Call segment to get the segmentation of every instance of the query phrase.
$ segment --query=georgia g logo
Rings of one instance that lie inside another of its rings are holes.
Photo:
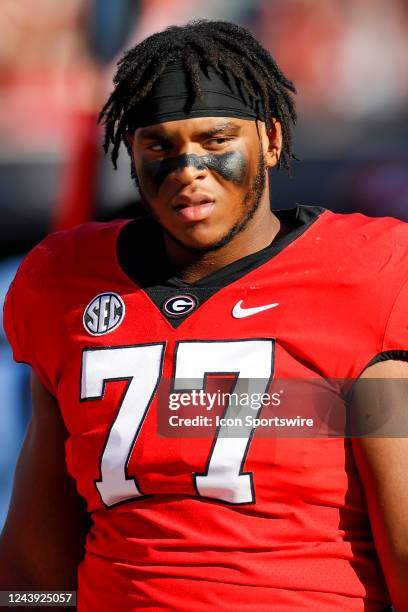
[[[180,317],[190,313],[194,310],[197,305],[197,301],[194,296],[185,294],[186,295],[178,295],[167,299],[164,303],[162,307],[164,312],[168,315],[174,317]]]
[[[118,294],[109,292],[100,294],[93,298],[86,308],[83,315],[83,324],[87,332],[96,336],[102,335],[110,332],[117,328],[121,323],[125,314],[125,305],[122,299]]]

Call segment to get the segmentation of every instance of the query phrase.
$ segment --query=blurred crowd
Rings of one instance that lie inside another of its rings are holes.
[[[102,156],[100,128],[95,125],[98,112],[109,91],[115,64],[122,50],[165,26],[195,18],[224,19],[247,25],[271,52],[298,89],[299,124],[295,136],[296,153],[302,161],[295,164],[292,180],[281,172],[273,175],[271,188],[273,205],[278,208],[292,207],[296,202],[318,204],[340,211],[358,211],[374,215],[390,214],[408,220],[408,2],[404,0],[63,0],[2,0],[0,7],[0,289],[0,302],[21,255],[50,231],[81,222],[130,214],[138,196],[129,177],[129,162],[124,154],[116,173]],[[12,370],[4,338],[0,332],[0,381],[4,404],[0,440],[0,490],[5,491],[0,507],[0,526],[3,519],[15,456],[6,445],[11,430],[19,440],[24,429],[20,424],[27,417],[26,402],[11,382],[26,377],[25,370]],[[17,407],[10,412],[9,403]]]
[[[408,3],[404,0],[142,0],[65,0],[63,4],[48,0],[3,0],[0,4],[0,169],[3,187],[0,191],[0,209],[8,211],[8,220],[0,236],[9,246],[2,245],[0,255],[23,244],[32,245],[55,221],[55,215],[73,195],[66,187],[73,182],[68,166],[89,147],[95,146],[96,169],[89,175],[93,188],[86,212],[72,218],[76,220],[112,212],[136,196],[129,180],[127,162],[115,176],[100,155],[100,134],[95,126],[95,118],[110,88],[115,64],[122,49],[171,24],[202,17],[232,20],[247,25],[273,54],[298,89],[299,126],[296,134],[297,152],[305,163],[294,170],[295,198],[311,199],[330,207],[350,209],[355,198],[354,183],[371,181],[364,162],[379,164],[375,192],[384,189],[384,201],[391,194],[387,182],[395,176],[406,160],[408,81]],[[277,180],[276,206],[289,206],[293,200],[294,184],[287,186],[280,176]],[[383,213],[377,201],[370,202],[370,185],[358,193],[364,212]],[[311,193],[307,176],[316,173],[313,163],[321,163],[323,177],[320,193]],[[338,177],[329,163],[338,160]],[[398,191],[408,189],[399,179]]]
[[[406,116],[408,96],[408,3],[404,0],[221,0],[74,0],[65,0],[63,4],[48,0],[3,0],[0,7],[0,156],[64,154],[70,135],[70,118],[73,113],[98,109],[108,89],[115,58],[121,49],[170,24],[201,17],[228,19],[246,24],[272,52],[297,87],[302,120],[347,121],[379,121]],[[331,143],[321,144],[323,135],[320,131],[315,146],[323,147],[325,154],[330,154]]]

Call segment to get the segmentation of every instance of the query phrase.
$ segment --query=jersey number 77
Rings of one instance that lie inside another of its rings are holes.
[[[104,504],[109,507],[144,496],[136,477],[129,476],[127,469],[129,461],[150,406],[158,388],[162,374],[165,347],[164,343],[87,349],[83,351],[81,379],[81,401],[103,399],[106,383],[113,381],[128,381],[115,417],[107,436],[100,462],[100,478],[95,485]],[[206,376],[210,374],[234,374],[236,378],[233,392],[238,393],[249,385],[258,392],[265,393],[273,375],[274,339],[248,339],[225,341],[179,341],[175,350],[172,386],[174,391],[181,389],[204,389]],[[255,499],[252,473],[244,472],[244,464],[252,439],[253,429],[247,428],[245,436],[237,438],[222,435],[222,425],[217,431],[203,473],[191,473],[197,495],[233,504],[244,504],[253,503]],[[227,405],[224,415],[228,419],[231,407]]]

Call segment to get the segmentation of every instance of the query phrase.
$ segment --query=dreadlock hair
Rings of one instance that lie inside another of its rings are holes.
[[[282,124],[283,145],[280,162],[289,170],[291,159],[297,159],[292,150],[292,127],[296,122],[296,113],[292,94],[297,93],[293,83],[283,74],[270,54],[253,36],[246,28],[224,21],[196,20],[182,26],[172,26],[163,31],[152,35],[125,53],[118,63],[118,69],[114,78],[114,89],[99,115],[98,122],[105,125],[104,149],[106,154],[112,144],[111,159],[116,170],[120,145],[122,140],[130,153],[130,148],[125,137],[127,132],[136,130],[137,107],[149,94],[155,82],[169,64],[176,60],[182,60],[191,88],[192,100],[196,97],[201,102],[203,98],[200,85],[199,68],[210,67],[221,75],[228,73],[234,75],[248,95],[260,102],[265,114],[266,126],[271,127],[273,117]]]

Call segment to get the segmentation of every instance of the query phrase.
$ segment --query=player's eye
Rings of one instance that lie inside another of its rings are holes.
[[[209,145],[210,144],[221,145],[231,140],[230,138],[224,137],[215,137],[217,138],[212,138],[207,141]]]
[[[154,144],[148,145],[147,148],[149,150],[160,152],[165,150],[169,147],[163,143],[156,143]]]

